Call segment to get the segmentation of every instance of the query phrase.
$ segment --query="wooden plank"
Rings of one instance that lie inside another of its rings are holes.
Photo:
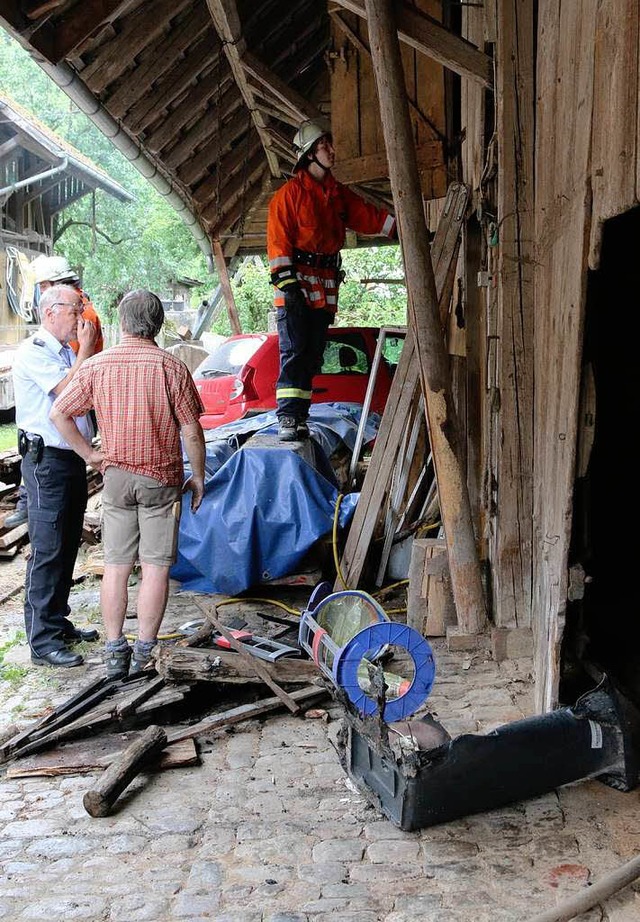
[[[379,180],[389,176],[389,168],[386,154],[384,150],[349,159],[340,159],[333,170],[336,179],[342,183],[349,184]],[[443,146],[441,141],[431,141],[427,142],[420,147],[415,149],[419,172],[429,171],[444,165]]]
[[[587,248],[591,222],[589,174],[593,96],[595,31],[598,5],[596,0],[585,0],[580,4],[558,4],[547,0],[539,5],[536,135],[536,320],[534,327],[535,429],[534,462],[534,560],[533,629],[535,641],[536,711],[552,710],[558,699],[560,649],[566,612],[577,428],[582,334],[586,292]]]
[[[410,333],[406,339],[374,445],[369,465],[350,527],[341,562],[341,571],[348,587],[354,588],[358,585],[371,544],[382,505],[388,493],[391,473],[410,410],[411,405],[419,396],[419,379],[413,338]],[[440,314],[444,315],[444,306],[450,299],[451,267],[457,259],[460,233],[464,218],[469,192],[463,184],[452,184],[430,251],[439,303]],[[335,584],[336,591],[344,587],[338,577]]]
[[[640,111],[638,96],[640,88],[638,50],[640,38],[639,29],[639,10],[637,0],[604,0],[598,5],[595,35],[595,59],[591,180],[593,196],[593,218],[590,237],[589,266],[593,269],[598,268],[602,226],[605,220],[636,206],[640,198],[638,183],[638,123],[629,115]]]
[[[124,750],[140,733],[134,732],[108,734],[74,743],[64,744],[52,751],[23,759],[8,768],[6,774],[6,778],[39,777],[54,777],[62,775],[81,774],[106,768],[115,759],[119,757]],[[158,761],[148,767],[152,771],[199,764],[199,758],[194,740],[185,740],[172,746],[161,753]]]
[[[498,159],[500,166],[498,177],[498,225],[499,229],[496,334],[500,347],[500,359],[496,367],[495,388],[501,399],[494,406],[494,419],[489,429],[493,435],[491,480],[496,489],[491,537],[493,613],[496,626],[529,628],[531,624],[531,603],[533,536],[533,424],[534,230],[534,40],[535,0],[497,0],[498,37],[496,78]]]
[[[74,54],[86,40],[104,23],[115,19],[130,6],[130,0],[84,0],[70,9],[53,24],[48,20],[30,36],[30,44],[51,62],[55,64]]]
[[[114,118],[122,118],[132,105],[148,92],[156,81],[162,77],[170,66],[174,66],[176,60],[184,55],[189,47],[199,38],[204,31],[211,28],[211,20],[205,7],[199,7],[191,11],[162,38],[160,42],[149,50],[138,64],[134,62],[134,66],[124,77],[121,84],[104,100],[104,105]],[[194,111],[198,110],[190,96],[190,108]]]
[[[445,28],[439,23],[405,3],[398,3],[394,11],[398,37],[402,42],[406,43],[458,74],[490,88],[493,80],[493,65],[491,59],[477,48]],[[362,18],[366,18],[365,5],[364,0],[334,0],[338,5],[355,13]]]
[[[224,727],[262,716],[267,713],[279,710],[284,706],[282,700],[278,696],[243,705],[212,715],[189,727],[167,732],[169,746],[177,742],[209,734]],[[291,693],[291,698],[301,706],[317,702],[328,694],[328,689],[318,686],[308,686]]]
[[[107,43],[94,60],[82,70],[82,80],[93,93],[97,95],[127,70],[132,60],[163,32],[173,18],[188,5],[189,0],[156,0],[152,7],[142,4],[128,16],[121,19],[118,24],[119,28],[116,36]]]
[[[184,56],[172,65],[151,91],[144,95],[130,110],[127,115],[127,128],[132,134],[137,134],[145,130],[159,119],[162,121],[164,112],[170,104],[188,90],[193,81],[206,71],[216,67],[220,50],[214,38],[208,34],[189,48]],[[222,80],[226,74],[226,68],[218,73],[218,79]],[[190,106],[185,102],[190,118],[194,116]]]
[[[446,636],[447,627],[456,623],[456,616],[447,561],[446,546],[444,539],[417,538],[413,540],[409,577],[409,584],[407,602],[407,624],[425,637]]]
[[[293,714],[297,714],[300,708],[287,692],[273,679],[263,663],[256,657],[252,656],[222,623],[217,616],[215,605],[207,609],[194,600],[216,628],[227,640],[240,657],[244,658],[246,664],[252,666],[256,675],[271,688]]]
[[[188,96],[189,105],[178,103],[174,109],[160,119],[149,131],[144,144],[151,152],[158,152],[180,135],[181,129],[192,120],[194,112],[206,109],[210,103],[220,107],[220,114],[225,113],[226,118],[231,111],[229,99],[236,105],[238,97],[237,89],[228,75],[221,79],[217,73],[208,73],[200,78],[196,83],[181,91]],[[186,103],[186,98],[182,101]]]
[[[352,42],[346,41],[336,27],[336,20],[332,15],[332,34],[336,47],[340,47],[341,51],[336,58],[332,59],[330,72],[331,76],[331,100],[332,128],[334,143],[339,155],[339,162],[349,160],[360,156],[361,150],[358,112],[359,108],[359,85],[358,81],[359,65],[359,55]],[[341,15],[338,20],[344,21]]]

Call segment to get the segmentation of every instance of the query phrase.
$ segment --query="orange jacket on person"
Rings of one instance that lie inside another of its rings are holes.
[[[336,312],[337,306],[339,259],[334,266],[311,265],[295,259],[295,251],[320,256],[336,256],[344,245],[347,229],[366,235],[383,235],[393,238],[395,234],[395,218],[388,212],[365,201],[348,187],[338,182],[329,172],[322,181],[316,181],[305,169],[301,169],[273,195],[269,205],[267,227],[267,250],[271,274],[292,265],[310,306]],[[275,287],[275,307],[284,305],[284,293]]]
[[[97,335],[94,354],[103,350],[104,344],[101,323],[97,313],[92,303],[87,295],[81,289],[75,285],[81,297],[84,309],[82,314],[82,318],[93,323],[97,331]],[[77,355],[79,344],[77,341],[72,341],[68,344]]]

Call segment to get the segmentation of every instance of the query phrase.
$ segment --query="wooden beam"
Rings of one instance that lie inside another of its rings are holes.
[[[290,87],[252,54],[247,49],[241,58],[244,71],[265,87],[282,105],[286,107],[299,122],[310,119],[316,119],[323,116],[319,109]]]
[[[202,111],[198,120],[178,141],[163,158],[165,165],[171,169],[180,164],[189,160],[204,141],[209,140],[212,146],[211,150],[217,156],[219,151],[236,138],[238,132],[247,127],[248,117],[242,103],[242,98],[233,82],[225,95],[224,103]],[[228,123],[224,122],[233,113],[233,118]]]
[[[188,185],[198,182],[208,169],[216,164],[222,151],[236,143],[241,143],[242,135],[251,130],[251,118],[242,107],[224,127],[220,134],[215,134],[215,123],[212,119],[211,129],[215,135],[210,144],[205,146],[192,157],[177,167],[177,172],[181,181]]]
[[[484,86],[491,87],[493,83],[493,66],[491,58],[480,51],[473,45],[447,29],[435,20],[405,3],[400,2],[395,5],[395,23],[399,40],[423,54],[435,60],[452,71]],[[337,5],[366,19],[365,0],[334,0]]]
[[[236,222],[248,214],[252,206],[253,202],[261,190],[265,175],[269,175],[266,164],[253,182],[247,182],[247,186],[243,195],[239,197],[233,205],[228,209],[226,202],[222,215],[217,222],[213,230],[216,237],[229,236],[236,236],[231,231]]]
[[[15,135],[1,144],[0,145],[0,162],[6,159],[14,153],[20,146],[19,139]]]
[[[407,282],[409,310],[417,355],[446,542],[452,586],[459,627],[464,634],[475,635],[485,627],[486,609],[465,474],[460,462],[462,450],[451,386],[449,363],[443,336],[414,146],[396,23],[391,0],[365,0],[374,71],[380,104],[383,131],[389,162],[391,184],[398,222]]]
[[[150,150],[155,152],[159,151],[178,136],[182,127],[192,119],[194,111],[206,108],[206,104],[214,97],[220,99],[221,111],[225,111],[225,100],[228,96],[237,99],[237,89],[231,79],[231,75],[227,73],[222,80],[214,73],[209,73],[185,91],[185,105],[178,104],[174,110],[160,121],[157,128],[146,136],[145,147]],[[227,87],[230,80],[232,85]],[[230,109],[226,114],[230,114]]]
[[[121,118],[131,106],[149,91],[157,80],[161,78],[170,67],[174,66],[176,60],[184,55],[193,42],[197,40],[206,29],[211,27],[210,18],[205,8],[199,7],[169,31],[167,35],[126,75],[121,85],[110,95],[105,98],[104,105],[114,118]],[[189,104],[193,103],[190,97]]]
[[[56,64],[69,57],[104,23],[115,18],[130,5],[129,0],[84,0],[65,13],[54,23],[49,20],[31,35],[30,44],[52,63]]]
[[[211,38],[207,35],[189,49],[186,55],[173,64],[153,90],[145,95],[132,107],[127,116],[127,126],[130,131],[138,133],[155,123],[162,124],[164,112],[171,103],[178,98],[203,71],[210,68],[216,68],[220,48],[213,44]],[[194,115],[187,101],[185,107],[189,116]],[[227,76],[219,73],[220,80]]]
[[[133,13],[122,20],[122,28],[114,38],[108,42],[97,58],[82,71],[82,80],[95,95],[100,93],[127,70],[133,58],[144,50],[150,42],[161,34],[173,18],[188,5],[189,0],[155,0],[154,4],[142,4]]]
[[[205,207],[217,193],[218,187],[218,170],[220,177],[225,177],[225,182],[238,171],[243,162],[252,160],[258,152],[262,152],[262,147],[256,135],[249,146],[249,150],[240,146],[241,149],[235,148],[221,159],[214,173],[208,176],[192,190],[192,198],[198,205]]]
[[[212,246],[215,264],[223,294],[232,331],[233,334],[241,334],[242,330],[227,270],[227,266],[219,239],[212,240]],[[206,616],[209,617],[208,611]]]
[[[297,129],[300,124],[300,120],[296,117],[283,109],[278,110],[270,106],[270,101],[266,95],[263,96],[262,88],[254,88],[254,96],[255,104],[266,117],[277,120]]]
[[[380,152],[339,162],[332,171],[336,179],[345,184],[372,181],[387,178],[389,174],[389,165],[385,152]],[[433,141],[422,145],[416,151],[417,162],[419,171],[443,166],[443,147],[441,141]]]
[[[269,168],[273,176],[280,176],[280,167],[277,155],[272,149],[267,131],[267,121],[262,113],[255,105],[252,91],[247,79],[242,61],[246,51],[246,47],[235,0],[206,0],[217,31],[223,42],[223,48],[234,76],[264,148]]]
[[[264,167],[264,155],[262,149],[259,145],[251,158],[245,157],[242,166],[231,180],[225,180],[224,184],[221,189],[221,198],[227,208],[230,202],[234,201],[238,195],[242,195],[255,177],[261,173]],[[212,223],[218,219],[222,209],[219,201],[214,200],[207,204],[200,216],[208,223]],[[222,170],[221,176],[228,176]]]

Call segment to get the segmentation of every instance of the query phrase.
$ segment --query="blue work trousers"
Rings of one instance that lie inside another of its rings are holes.
[[[312,379],[322,368],[327,329],[334,319],[334,314],[330,311],[295,305],[277,309],[277,325],[280,355],[280,372],[276,387],[277,417],[289,416],[303,422],[308,416],[312,390]]]
[[[64,638],[74,631],[74,626],[68,618],[70,611],[68,602],[76,559],[82,535],[83,519],[87,501],[86,463],[73,451],[45,447],[41,459],[36,461],[28,454],[22,459],[22,474],[27,493],[28,523],[31,553],[26,566],[24,615],[27,639],[33,654],[43,655],[65,647]]]

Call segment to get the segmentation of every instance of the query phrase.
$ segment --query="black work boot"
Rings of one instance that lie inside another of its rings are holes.
[[[278,431],[279,441],[288,442],[296,441],[299,437],[298,434],[296,421],[294,417],[287,416],[283,416],[278,418]]]
[[[310,432],[307,420],[305,419],[303,420],[298,420],[296,430],[297,428],[297,437],[302,440],[310,438]]]
[[[108,647],[105,650],[105,659],[107,679],[113,680],[125,678],[129,674],[129,670],[132,653],[131,647],[127,644],[126,648],[113,650]]]

